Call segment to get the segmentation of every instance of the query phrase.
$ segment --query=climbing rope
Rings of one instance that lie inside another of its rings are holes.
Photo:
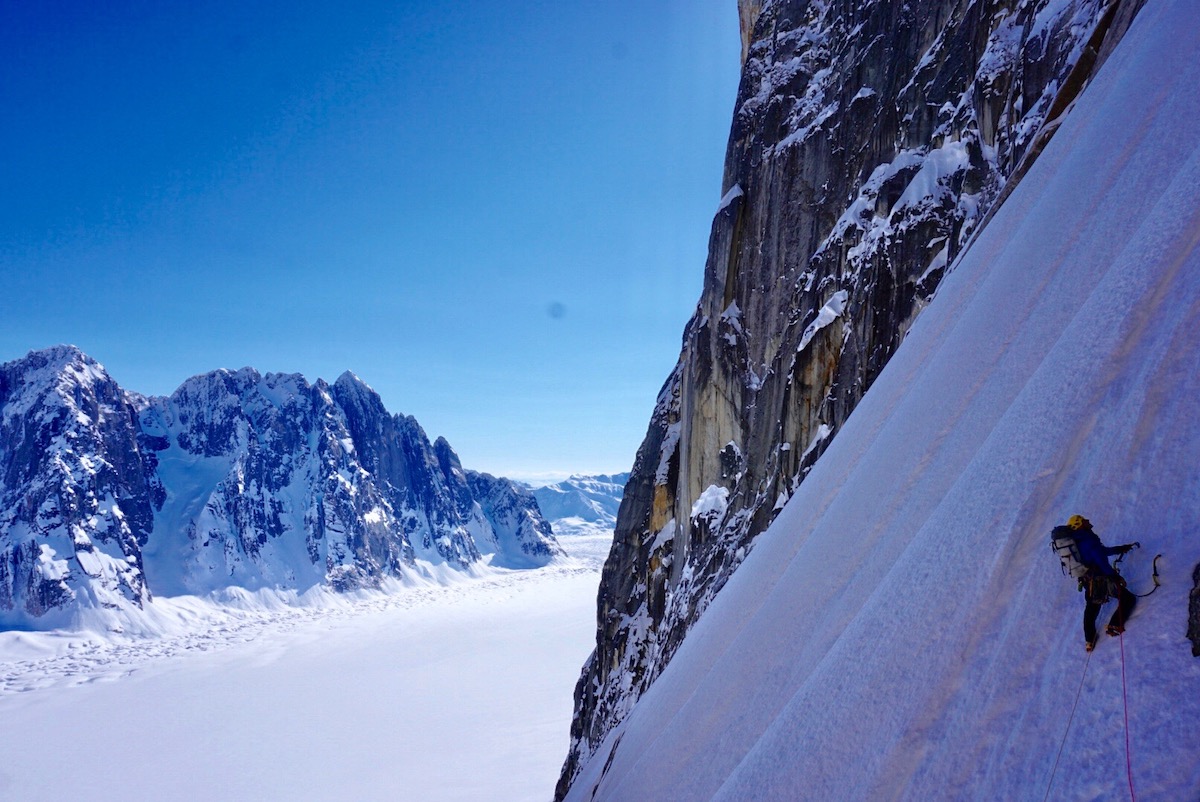
[[[1127,767],[1127,775],[1131,799],[1136,802],[1136,796],[1132,776],[1132,764],[1131,757],[1127,683],[1126,678],[1125,655],[1123,644],[1123,634],[1118,636],[1120,645],[1122,676],[1122,685],[1124,712],[1125,743]]]
[[[1123,632],[1117,635],[1120,644],[1122,687],[1122,696],[1124,712],[1124,726],[1127,776],[1131,801],[1136,802],[1136,795],[1132,775],[1131,740],[1129,723],[1127,678]],[[1158,560],[1164,555],[1160,553],[1155,556],[1152,566],[1152,578],[1155,586],[1148,592],[1144,594],[1133,594],[1139,598],[1144,598],[1153,594],[1161,585],[1157,566]],[[1115,562],[1119,564],[1126,554],[1122,554]]]
[[[1126,771],[1131,801],[1137,801],[1132,772],[1131,737],[1129,724],[1128,689],[1123,633],[1117,635],[1120,644],[1122,691],[1126,761]],[[1058,766],[1077,711],[1091,656],[1089,650],[1067,725],[1054,762],[1043,802],[1049,801]],[[1155,556],[1152,566],[1154,587],[1146,594],[1131,594],[1144,599],[1152,594],[1161,586],[1157,565],[1159,559],[1164,555],[1160,553]],[[1119,567],[1127,552],[1117,557],[1113,565],[1119,577],[1120,573]],[[1140,543],[1135,543],[1134,548],[1140,548]],[[1084,580],[1080,579],[1080,585],[1083,589]]]
[[[1065,745],[1079,702],[1092,652],[1088,652],[1072,709],[1068,720],[1068,724],[1055,759],[1047,789],[1043,802],[1045,802],[1050,798],[1050,794],[1063,749]]]

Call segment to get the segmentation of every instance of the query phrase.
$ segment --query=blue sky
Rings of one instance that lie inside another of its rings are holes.
[[[739,71],[736,3],[731,0],[580,3],[521,0],[452,3],[0,2],[0,186],[0,363],[54,343],[73,342],[100,361],[125,388],[167,395],[189,376],[221,367],[297,373],[332,380],[349,368],[379,391],[390,411],[415,415],[431,437],[445,435],[468,467],[516,477],[627,470],[645,431],[658,389],[677,359],[682,329],[698,298]]]

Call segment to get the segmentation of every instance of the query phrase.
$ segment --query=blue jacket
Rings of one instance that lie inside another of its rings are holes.
[[[1108,559],[1111,555],[1123,553],[1128,550],[1128,546],[1106,547],[1090,527],[1076,531],[1075,535],[1079,550],[1081,561],[1096,573],[1107,576],[1118,576],[1117,570],[1113,569]]]

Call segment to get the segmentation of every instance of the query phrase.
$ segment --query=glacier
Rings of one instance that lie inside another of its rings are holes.
[[[536,571],[496,570],[476,578],[448,568],[443,582],[418,581],[400,593],[308,591],[322,596],[321,604],[280,604],[276,598],[241,592],[241,605],[215,605],[200,597],[159,598],[144,613],[161,621],[162,634],[152,639],[101,632],[0,632],[0,800],[118,802],[133,800],[438,800],[513,802],[547,797],[557,774],[571,712],[571,681],[590,645],[595,589],[609,538],[574,538],[566,544],[569,554]]]

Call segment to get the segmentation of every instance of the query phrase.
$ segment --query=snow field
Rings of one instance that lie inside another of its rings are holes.
[[[533,571],[503,571],[449,585],[334,598],[306,607],[271,605],[214,606],[193,598],[158,600],[178,611],[172,630],[157,637],[124,638],[84,633],[3,633],[0,643],[0,799],[177,800],[243,799],[266,800],[522,800],[550,798],[567,746],[574,680],[593,644],[595,595],[602,561],[612,540],[609,535],[563,541],[573,556]]]
[[[1044,154],[961,261],[833,444],[691,633],[666,671],[600,748],[574,784],[572,799],[876,800],[1113,800],[1128,798],[1124,717],[1128,698],[1130,757],[1139,800],[1200,799],[1200,666],[1184,636],[1192,567],[1200,558],[1200,541],[1193,528],[1200,504],[1200,162],[1200,24],[1187,0],[1150,0],[1124,41],[1070,114]],[[1049,529],[1075,512],[1086,514],[1108,544],[1142,541],[1123,565],[1135,593],[1150,591],[1151,558],[1160,551],[1163,588],[1141,603],[1122,642],[1104,636],[1089,662],[1083,648],[1081,598],[1048,547]],[[1080,681],[1084,689],[1073,722],[1069,715]]]

